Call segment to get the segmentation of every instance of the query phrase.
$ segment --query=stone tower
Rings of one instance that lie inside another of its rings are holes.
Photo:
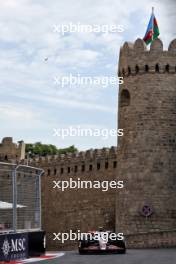
[[[13,142],[13,138],[11,137],[6,137],[4,138],[3,138],[1,143],[0,146],[0,161],[11,162],[18,162],[24,159],[25,159],[25,143],[23,141],[19,141],[18,144],[14,143]]]
[[[159,39],[154,40],[149,51],[142,39],[137,39],[134,44],[125,42],[120,51],[119,66],[119,76],[124,76],[124,84],[120,85],[119,94],[118,128],[124,128],[124,136],[119,139],[118,150],[118,163],[117,172],[118,178],[123,179],[125,186],[123,190],[117,192],[116,211],[116,230],[125,234],[127,239],[127,245],[130,247],[150,247],[171,246],[176,245],[176,39],[171,42],[167,51],[163,51],[163,42]]]

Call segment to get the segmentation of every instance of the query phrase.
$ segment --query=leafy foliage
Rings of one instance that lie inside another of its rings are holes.
[[[36,155],[42,156],[51,155],[61,154],[65,154],[69,152],[69,153],[73,153],[78,151],[73,144],[72,146],[71,146],[67,148],[62,149],[58,149],[55,145],[49,144],[42,144],[41,142],[37,142],[33,144],[26,144],[26,154],[27,154],[31,157],[35,156]]]

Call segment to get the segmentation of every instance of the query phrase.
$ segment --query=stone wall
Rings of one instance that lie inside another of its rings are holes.
[[[152,232],[171,232],[176,229],[176,198],[175,194],[176,190],[176,164],[175,160],[176,154],[176,40],[172,41],[169,47],[168,51],[163,51],[163,45],[160,39],[155,40],[151,45],[150,50],[146,50],[145,43],[139,39],[133,44],[127,43],[121,48],[119,64],[119,75],[124,77],[124,84],[120,85],[119,96],[119,128],[124,128],[124,136],[119,139],[118,160],[118,177],[122,177],[126,183],[126,187],[118,192],[116,197],[117,201],[116,214],[116,229],[123,232],[133,240],[133,234],[135,239],[135,247],[140,246],[142,241],[144,247],[149,246],[150,234]],[[164,243],[161,235],[161,243],[159,243],[159,233],[158,234],[157,246]],[[145,236],[139,234],[146,233]],[[170,243],[172,246],[172,239]]]
[[[176,230],[169,231],[165,230],[164,232],[164,230],[160,232],[150,232],[142,233],[127,235],[126,237],[127,243],[127,247],[130,248],[162,248],[160,247],[166,248],[175,247],[176,245]]]
[[[43,227],[47,234],[48,249],[53,249],[53,250],[75,246],[75,243],[70,243],[69,241],[63,245],[57,241],[53,241],[53,233],[64,232],[69,232],[69,230],[85,232],[92,230],[97,230],[100,226],[109,229],[115,229],[115,189],[110,189],[106,192],[99,189],[70,189],[63,191],[54,188],[53,180],[68,180],[71,178],[76,179],[96,181],[110,181],[116,179],[117,155],[117,151],[115,147],[110,148],[112,149],[92,150],[75,154],[64,155],[42,158],[37,158],[34,160],[30,160],[29,164],[33,166],[44,168],[45,172],[42,178],[42,197],[43,211],[42,215],[43,223]]]

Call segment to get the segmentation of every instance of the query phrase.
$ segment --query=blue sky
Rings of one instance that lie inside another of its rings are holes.
[[[68,137],[64,139],[53,136],[53,128],[77,127],[97,129],[117,129],[117,98],[118,88],[115,84],[104,87],[100,85],[81,85],[60,87],[54,84],[54,76],[68,76],[69,74],[85,76],[115,76],[117,71],[118,55],[120,47],[124,41],[131,41],[144,36],[151,12],[151,7],[155,6],[155,14],[158,21],[162,39],[166,48],[168,44],[174,37],[174,30],[171,26],[175,24],[174,2],[142,0],[133,1],[129,0],[85,0],[66,0],[62,1],[54,0],[7,0],[0,3],[1,28],[0,41],[0,118],[1,125],[0,137],[11,136],[17,141],[22,139],[26,142],[40,142],[54,144],[62,148],[73,144],[81,150],[106,147],[116,145],[116,137],[110,137],[106,140],[101,137]],[[126,30],[122,33],[70,33],[63,36],[53,31],[53,26],[71,23],[91,24],[123,25]]]

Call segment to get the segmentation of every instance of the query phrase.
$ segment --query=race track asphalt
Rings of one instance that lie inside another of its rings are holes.
[[[174,249],[159,249],[131,250],[127,250],[127,254],[106,254],[100,255],[96,254],[92,255],[93,254],[83,255],[79,255],[77,251],[71,251],[65,252],[65,255],[57,259],[42,262],[48,264],[176,264],[176,248]],[[41,262],[36,263],[40,263],[41,264]]]

